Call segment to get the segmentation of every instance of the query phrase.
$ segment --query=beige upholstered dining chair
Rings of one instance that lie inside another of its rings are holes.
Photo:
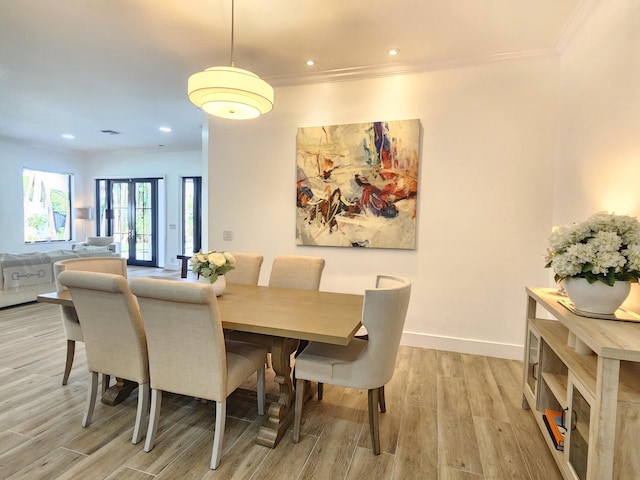
[[[298,443],[300,436],[305,380],[321,382],[344,387],[368,390],[368,402],[370,433],[374,455],[380,454],[378,405],[385,412],[385,406],[380,397],[380,391],[393,375],[398,350],[409,302],[411,287],[411,283],[403,278],[379,275],[377,278],[376,289],[366,289],[363,310],[362,321],[368,332],[368,340],[354,339],[346,346],[342,346],[312,342],[307,347],[296,359],[296,391],[293,442]]]
[[[137,296],[143,318],[148,343],[152,393],[150,422],[144,449],[148,452],[153,448],[160,412],[163,391],[216,401],[216,416],[213,447],[210,469],[216,469],[222,455],[223,439],[226,416],[226,398],[252,375],[257,371],[257,387],[258,413],[264,416],[265,400],[265,373],[266,349],[258,345],[224,339],[220,315],[215,294],[211,287],[201,284],[146,278],[136,278],[131,281],[132,292]]]
[[[127,277],[127,268],[126,259],[118,257],[90,257],[86,258],[76,258],[58,261],[54,265],[54,276],[56,283],[56,289],[59,292],[67,289],[58,282],[58,275],[63,271],[68,270],[89,271],[115,274]],[[61,315],[65,334],[67,341],[67,348],[65,368],[62,381],[62,385],[66,385],[71,371],[75,353],[75,342],[83,340],[82,330],[74,307],[61,306]]]
[[[250,253],[237,253],[231,252],[236,261],[235,268],[225,274],[226,281],[230,283],[249,285],[257,285],[261,268],[263,261],[263,256],[258,254]]]
[[[121,275],[105,273],[65,270],[58,275],[59,283],[69,289],[82,329],[85,344],[88,371],[92,374],[82,427],[87,427],[91,422],[97,393],[98,373],[103,373],[103,386],[110,376],[124,378],[138,383],[138,407],[132,439],[132,443],[137,444],[141,439],[149,403],[149,372],[147,347],[144,329],[136,298],[131,294],[127,279]]]
[[[269,282],[269,287],[287,288],[305,290],[319,290],[322,274],[325,264],[325,260],[319,257],[305,256],[292,256],[278,256],[274,259],[271,270]]]

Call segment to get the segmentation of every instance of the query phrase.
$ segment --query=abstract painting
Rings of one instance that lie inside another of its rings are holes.
[[[420,136],[419,120],[406,120],[298,128],[296,141],[297,155],[297,198],[296,243],[300,245],[407,249],[415,249]]]

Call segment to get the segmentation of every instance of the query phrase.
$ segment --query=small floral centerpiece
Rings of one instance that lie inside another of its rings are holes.
[[[547,268],[552,268],[557,282],[569,278],[585,278],[590,285],[598,281],[612,287],[616,281],[638,282],[640,275],[640,224],[635,217],[598,212],[581,223],[560,227],[550,235],[549,246],[545,259]]]
[[[219,275],[223,275],[229,271],[235,268],[235,258],[231,253],[225,252],[220,252],[212,251],[204,252],[201,250],[191,257],[190,260],[192,271],[200,277],[208,278],[211,283],[215,283]]]

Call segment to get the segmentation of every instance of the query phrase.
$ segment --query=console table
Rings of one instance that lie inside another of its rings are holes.
[[[574,314],[559,301],[568,298],[559,294],[556,289],[540,288],[527,288],[527,323],[525,345],[523,389],[523,409],[530,408],[560,470],[565,479],[596,480],[640,478],[640,323],[590,318]],[[564,412],[566,429],[563,451],[556,449],[542,417],[546,409]]]

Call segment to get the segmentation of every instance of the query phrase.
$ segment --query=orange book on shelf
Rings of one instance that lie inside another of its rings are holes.
[[[564,433],[566,430],[564,426],[564,417],[563,412],[557,411],[550,409],[545,409],[543,419],[548,429],[556,449],[563,450],[564,444]]]

